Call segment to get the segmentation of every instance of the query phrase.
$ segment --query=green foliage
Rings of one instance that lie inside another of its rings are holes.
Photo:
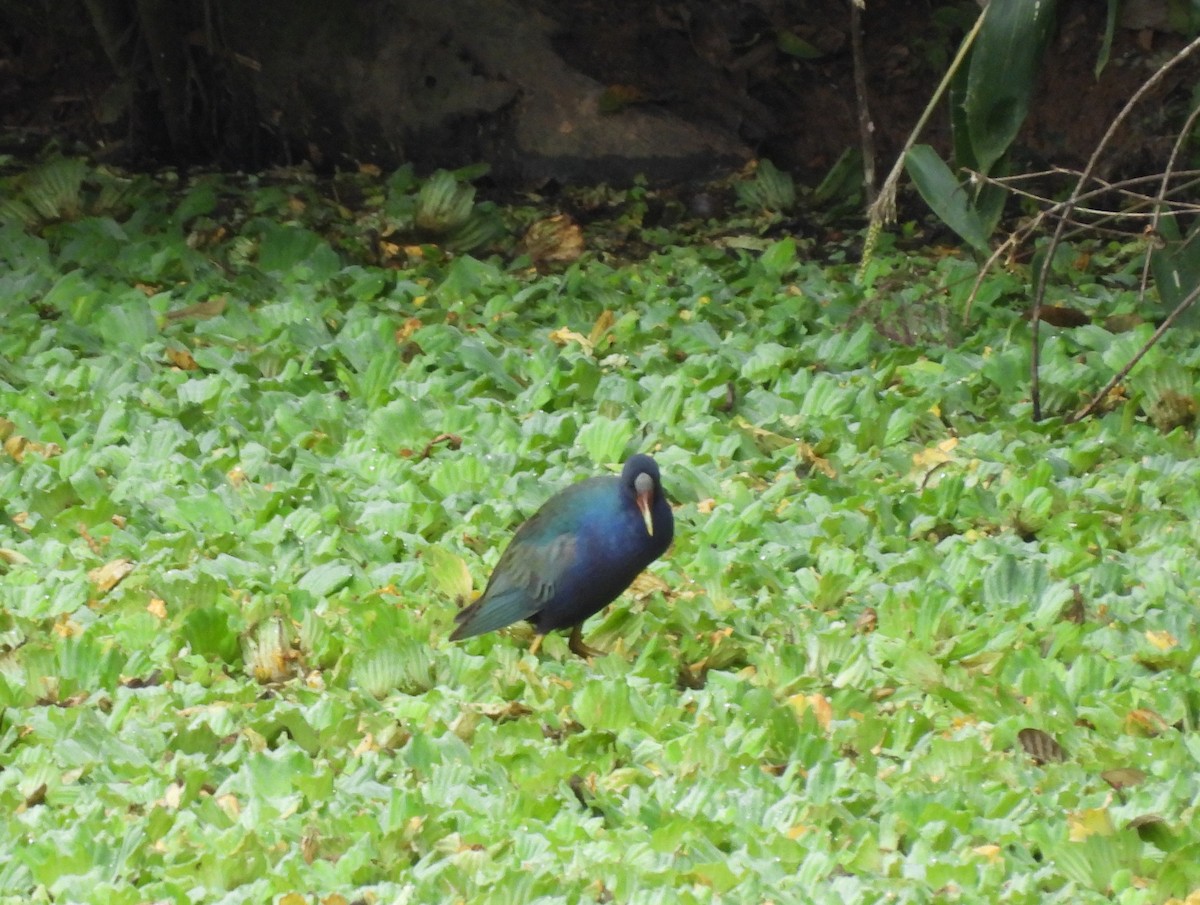
[[[784,212],[790,210],[796,203],[796,189],[791,175],[776,168],[769,160],[764,159],[759,161],[753,178],[738,182],[736,186],[737,197],[742,207],[752,212]]]
[[[445,252],[377,263],[366,233],[379,227],[394,196],[414,200],[418,181],[403,172],[375,185],[360,211],[342,211],[309,182],[144,181],[123,217],[100,214],[0,226],[0,805],[0,901],[301,901],[690,902],[745,901],[1158,903],[1200,888],[1193,803],[1198,795],[1200,508],[1191,420],[1200,362],[1188,335],[1168,332],[1099,417],[1071,426],[1029,423],[1021,274],[994,276],[977,299],[976,328],[960,342],[899,343],[889,331],[927,295],[960,303],[975,271],[967,260],[882,248],[869,277],[893,308],[866,308],[842,249],[749,235],[719,246],[667,247],[635,263],[587,256],[554,274]],[[534,657],[521,628],[448,644],[454,609],[482,587],[513,529],[557,488],[612,467],[633,449],[655,452],[676,510],[676,544],[633,591],[587,624],[587,639],[613,651],[589,665],[552,635]],[[1045,397],[1070,408],[1146,338],[1148,324],[1119,335],[1092,324],[1049,333],[1042,358]],[[1084,272],[1074,258],[1054,262],[1072,301],[1102,313],[1138,310],[1119,248],[1093,250],[1117,272]],[[1036,728],[1066,753],[1036,764],[1021,744]]]
[[[947,164],[927,145],[915,145],[906,155],[905,166],[917,189],[934,214],[973,248],[986,255],[990,249],[990,236],[997,225],[1000,209],[991,210],[989,217],[975,202],[975,196],[970,186],[962,184]]]
[[[435,234],[445,233],[466,223],[473,206],[475,191],[470,186],[460,185],[452,174],[442,169],[425,181],[417,195],[414,219],[417,227]]]
[[[990,237],[998,224],[1007,194],[999,185],[961,179],[956,172],[968,168],[984,175],[1003,175],[1003,161],[1027,115],[1043,53],[1055,19],[1056,1],[1029,3],[1024,0],[994,0],[981,14],[984,19],[965,67],[953,75],[951,98],[951,118],[954,139],[953,170],[927,146],[916,146],[906,155],[905,166],[921,196],[939,218],[979,252],[988,253]]]
[[[970,166],[985,174],[991,173],[995,164],[1003,157],[1025,119],[1036,83],[1042,55],[1056,18],[1057,3],[1051,0],[1029,3],[1024,0],[997,0],[988,4],[984,25],[972,52],[967,73],[966,91],[962,99],[967,136],[970,146],[970,160],[959,159],[959,164]]]

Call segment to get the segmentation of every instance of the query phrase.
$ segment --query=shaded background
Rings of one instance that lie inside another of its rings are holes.
[[[849,4],[840,0],[687,0],[653,3],[636,0],[375,0],[341,5],[315,0],[173,3],[156,0],[0,3],[0,128],[4,151],[22,153],[40,149],[50,139],[82,142],[102,157],[129,165],[200,163],[247,169],[307,162],[324,171],[372,163],[386,168],[410,161],[423,171],[487,160],[501,184],[538,185],[550,180],[627,183],[639,173],[656,182],[707,178],[761,155],[803,178],[816,179],[859,142]],[[1187,29],[1166,1],[1123,2],[1107,63],[1097,77],[1108,5],[1090,0],[1062,2],[1033,108],[1018,145],[1028,164],[1080,165],[1135,88],[1186,40]],[[898,151],[979,10],[974,2],[867,1],[862,21],[867,83],[878,152],[885,165]],[[1189,102],[1196,69],[1181,66],[1121,137],[1108,169],[1156,169]],[[944,110],[924,137],[937,146],[950,144]]]

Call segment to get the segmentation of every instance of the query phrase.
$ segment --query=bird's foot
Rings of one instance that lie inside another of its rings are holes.
[[[569,639],[568,645],[570,650],[578,656],[585,659],[591,659],[598,656],[603,656],[606,652],[589,646],[585,644],[582,638],[582,629],[580,625],[576,625],[572,630]]]
[[[529,649],[530,654],[536,655],[540,649],[545,636],[542,634],[537,634],[534,639]]]

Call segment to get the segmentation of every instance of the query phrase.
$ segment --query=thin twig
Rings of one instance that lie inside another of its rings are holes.
[[[872,121],[869,108],[867,84],[867,69],[863,44],[862,9],[865,0],[850,0],[850,20],[854,83],[856,92],[860,143],[862,156],[863,182],[865,196],[869,204],[875,200],[875,166],[874,125]]]
[[[1031,385],[1032,417],[1035,422],[1041,420],[1040,386],[1039,381],[1040,347],[1039,324],[1050,271],[1055,252],[1066,226],[1066,222],[1086,183],[1097,165],[1101,155],[1121,125],[1135,107],[1175,66],[1200,47],[1200,38],[1196,38],[1149,77],[1130,99],[1110,124],[1088,161],[1063,209],[1047,248],[1047,252],[1037,277],[1031,321]]]
[[[1083,409],[1065,419],[1066,424],[1078,422],[1092,413],[1115,386],[1124,378],[1170,327],[1180,315],[1200,297],[1200,285],[1198,285],[1173,310],[1144,345],[1121,370],[1116,373]]]
[[[895,196],[900,176],[903,170],[906,156],[927,124],[934,110],[962,64],[981,29],[989,7],[984,7],[971,30],[964,39],[957,53],[905,143],[892,169],[882,185],[878,196],[868,209],[871,224],[876,225],[894,221],[896,213]]]
[[[1156,237],[1159,233],[1160,213],[1164,205],[1167,187],[1170,181],[1170,176],[1184,140],[1190,136],[1200,108],[1196,108],[1190,115],[1178,135],[1169,158],[1165,172],[1163,173],[1153,212],[1153,218],[1148,228],[1150,235]],[[1143,268],[1142,280],[1139,290],[1139,304],[1143,301],[1148,283],[1154,248],[1153,241],[1148,246]]]

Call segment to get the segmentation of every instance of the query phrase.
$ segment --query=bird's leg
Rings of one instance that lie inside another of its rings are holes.
[[[569,649],[574,653],[584,659],[590,659],[597,656],[603,656],[605,651],[590,647],[583,642],[582,635],[582,625],[575,625],[572,630],[569,639]]]
[[[530,654],[536,655],[540,649],[542,642],[544,638],[544,634],[537,634],[529,649]]]

